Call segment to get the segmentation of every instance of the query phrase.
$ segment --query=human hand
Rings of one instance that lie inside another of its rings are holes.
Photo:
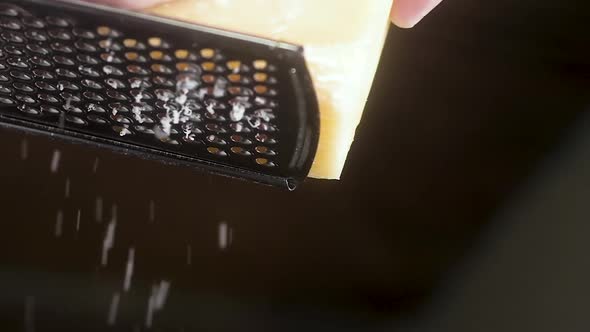
[[[393,23],[402,28],[410,28],[419,22],[422,18],[436,7],[442,0],[394,0],[393,7],[391,13],[391,18]],[[160,3],[166,2],[168,0],[85,0],[87,1],[94,2],[130,9],[138,9],[148,7]]]

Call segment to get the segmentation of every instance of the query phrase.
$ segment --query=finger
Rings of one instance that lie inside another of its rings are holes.
[[[402,28],[410,28],[416,25],[419,21],[436,7],[442,0],[395,0],[392,8],[391,17],[393,23]]]
[[[149,7],[161,3],[166,2],[166,0],[85,0],[85,1],[102,4],[112,6],[128,9],[139,9]]]

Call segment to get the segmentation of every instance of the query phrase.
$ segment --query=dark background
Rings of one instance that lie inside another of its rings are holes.
[[[25,302],[33,300],[35,330],[144,330],[147,301],[152,285],[166,279],[172,283],[165,309],[155,315],[154,326],[161,331],[306,330],[447,330],[451,331],[544,330],[587,330],[588,260],[578,256],[587,252],[586,189],[590,139],[584,135],[590,123],[585,114],[590,96],[590,6],[580,1],[482,1],[448,0],[412,31],[392,28],[369,102],[341,182],[309,180],[294,193],[208,175],[11,131],[0,131],[2,226],[0,248],[0,320],[7,330],[24,330]],[[135,248],[136,256],[132,289],[121,297],[116,327],[107,327],[107,315],[113,294],[121,291],[129,247]],[[112,205],[117,205],[116,239],[106,267],[100,265],[101,248]],[[217,248],[217,225],[224,221],[232,228],[233,240],[227,251]],[[62,151],[58,174],[49,172],[53,149]],[[104,199],[104,221],[94,221],[96,197]],[[62,236],[55,237],[56,215],[60,209],[64,215]],[[29,158],[20,160],[20,146],[24,138],[29,146]],[[149,221],[150,200],[155,204],[155,221]],[[82,214],[79,232],[74,229],[78,208]],[[64,196],[66,178],[71,182],[71,197]],[[191,265],[186,265],[188,245],[192,250]],[[100,161],[97,173],[92,172],[96,157]]]

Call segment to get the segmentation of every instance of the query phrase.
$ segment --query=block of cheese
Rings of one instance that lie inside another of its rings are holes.
[[[305,56],[319,100],[321,119],[321,126],[319,146],[309,175],[316,178],[339,179],[368,95],[379,60],[389,24],[389,16],[392,0],[372,0],[368,1],[352,0],[170,0],[172,1],[147,9],[149,13],[287,42],[304,46]]]

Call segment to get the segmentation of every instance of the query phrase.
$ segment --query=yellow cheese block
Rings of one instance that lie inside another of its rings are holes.
[[[389,24],[389,17],[392,0],[371,0],[367,1],[353,0],[173,0],[167,3],[147,9],[149,13],[244,33],[297,44],[304,46],[306,59],[319,100],[321,119],[321,127],[319,147],[310,173],[311,177],[330,179],[339,179],[368,95],[378,63]]]

